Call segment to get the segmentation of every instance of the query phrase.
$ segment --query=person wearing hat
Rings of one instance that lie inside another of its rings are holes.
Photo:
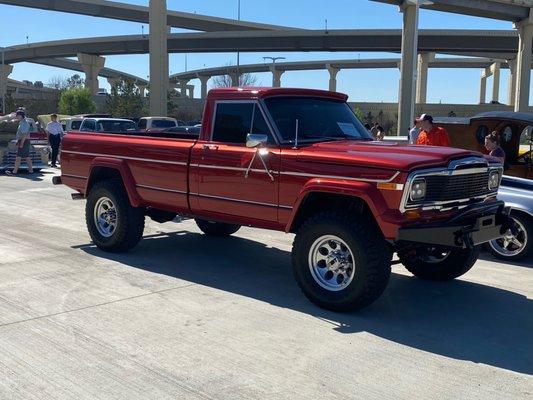
[[[33,168],[32,161],[30,155],[30,125],[26,118],[24,110],[18,109],[15,114],[15,119],[19,121],[15,139],[16,139],[17,153],[13,170],[12,171],[6,170],[6,175],[13,175],[17,174],[21,163],[22,158],[24,158],[28,167],[28,171],[31,175],[33,172]]]
[[[57,167],[57,159],[62,138],[64,134],[63,128],[61,124],[57,120],[57,115],[52,113],[51,117],[51,121],[47,124],[46,129],[48,136],[49,142],[52,148],[51,161],[51,167]]]
[[[444,128],[436,126],[433,122],[432,116],[427,114],[422,114],[416,121],[420,123],[421,130],[416,141],[416,144],[421,145],[444,146],[450,146],[450,140],[448,134]]]

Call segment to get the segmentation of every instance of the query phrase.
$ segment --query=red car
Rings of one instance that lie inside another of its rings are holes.
[[[159,222],[172,221],[177,214],[194,218],[202,231],[208,235],[229,236],[244,225],[295,233],[292,261],[295,278],[306,296],[319,306],[339,311],[363,308],[378,298],[387,285],[391,271],[392,255],[395,251],[409,271],[420,278],[439,281],[453,279],[466,273],[477,261],[480,244],[499,237],[507,228],[508,218],[502,202],[496,199],[503,167],[495,159],[484,157],[478,152],[449,148],[410,146],[374,141],[350,109],[343,94],[314,90],[277,88],[227,88],[212,90],[208,95],[200,134],[125,132],[121,133],[71,132],[64,140],[62,154],[62,175],[54,180],[75,189],[74,198],[86,198],[86,223],[92,239],[101,250],[116,252],[133,248],[143,236],[145,215]]]

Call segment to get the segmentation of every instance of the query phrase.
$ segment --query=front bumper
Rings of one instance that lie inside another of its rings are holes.
[[[500,201],[496,201],[489,204],[479,204],[471,206],[463,210],[449,220],[417,227],[407,227],[399,229],[397,241],[404,242],[429,244],[438,246],[468,248],[496,239],[502,236],[510,226],[509,209],[504,207],[504,202]]]

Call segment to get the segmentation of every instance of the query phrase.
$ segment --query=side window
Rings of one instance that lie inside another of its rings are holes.
[[[145,119],[141,119],[139,122],[138,128],[141,129],[146,129],[147,125],[147,120]]]
[[[212,140],[219,142],[241,144],[245,144],[247,133],[266,134],[269,138],[268,143],[275,143],[261,112],[256,104],[251,103],[218,103],[216,109],[216,113],[213,131]],[[254,120],[252,128],[252,116]]]
[[[96,129],[96,124],[94,120],[84,120],[82,124],[81,129],[83,131],[89,131],[94,132]]]

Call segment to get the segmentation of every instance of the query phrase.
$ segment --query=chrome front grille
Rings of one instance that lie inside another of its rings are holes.
[[[444,176],[426,176],[426,186],[427,184],[425,202],[443,201],[449,201],[457,199],[469,198],[481,196],[489,193],[488,185],[489,175],[488,171],[484,173]]]

